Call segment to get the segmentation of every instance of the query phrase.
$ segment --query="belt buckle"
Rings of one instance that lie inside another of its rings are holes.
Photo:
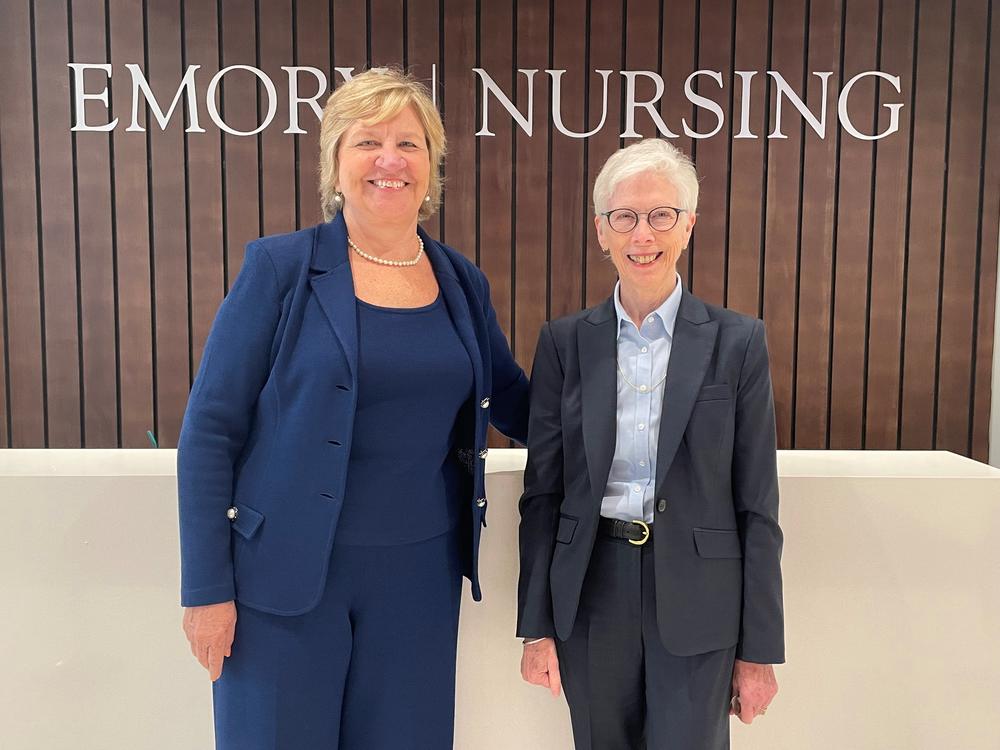
[[[637,540],[628,539],[627,541],[634,546],[642,546],[647,542],[650,536],[650,531],[648,526],[643,520],[633,520],[630,522],[641,527],[643,531],[643,536],[641,539]]]

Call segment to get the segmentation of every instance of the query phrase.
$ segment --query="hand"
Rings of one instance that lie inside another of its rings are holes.
[[[730,715],[737,715],[743,723],[750,724],[756,716],[763,714],[776,694],[778,688],[772,665],[760,664],[742,661],[737,659],[734,666],[732,685],[733,699],[730,708]]]
[[[524,646],[521,662],[521,675],[526,682],[548,688],[554,697],[559,697],[561,686],[561,681],[557,656],[554,639],[546,638],[541,641]]]
[[[213,682],[221,676],[224,657],[230,656],[234,637],[237,614],[234,601],[223,603],[185,608],[183,619],[183,629],[191,647],[192,652],[202,666],[208,670],[210,678]]]

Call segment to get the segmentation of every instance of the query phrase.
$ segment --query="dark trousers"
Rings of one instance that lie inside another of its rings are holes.
[[[735,648],[684,657],[673,655],[663,647],[657,628],[653,556],[654,539],[642,547],[601,536],[596,541],[581,598],[576,623],[568,641],[556,641],[561,675],[570,710],[576,750],[727,750],[729,746],[729,707]]]
[[[453,745],[455,666],[461,583],[458,537],[454,531],[422,542],[389,547],[335,545],[330,562],[326,590],[318,607],[305,615],[289,617],[273,615],[237,605],[238,615],[232,656],[225,660],[222,678],[213,684],[217,749],[224,750],[449,750]]]

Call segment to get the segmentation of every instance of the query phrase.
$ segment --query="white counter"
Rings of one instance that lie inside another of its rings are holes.
[[[780,453],[788,664],[777,669],[781,690],[767,716],[748,728],[734,723],[734,750],[996,750],[1000,745],[1000,705],[995,697],[1000,658],[995,635],[1000,632],[1000,470],[952,454],[940,452],[797,451]],[[4,750],[198,749],[211,747],[210,684],[190,654],[180,629],[174,452],[168,450],[0,451],[0,717],[0,747]],[[516,573],[516,501],[520,491],[523,450],[492,450],[487,464],[490,507],[481,563],[485,603],[463,602],[456,746],[459,750],[571,749],[567,709],[543,691],[520,683],[518,672],[520,646],[513,638]]]

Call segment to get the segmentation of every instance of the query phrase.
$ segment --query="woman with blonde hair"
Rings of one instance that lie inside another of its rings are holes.
[[[189,401],[178,451],[184,626],[193,652],[213,679],[217,748],[445,749],[452,747],[457,629],[462,575],[469,577],[475,599],[480,599],[476,562],[485,513],[484,469],[488,423],[522,443],[526,437],[527,383],[496,321],[485,276],[457,251],[435,241],[417,225],[439,206],[445,137],[439,115],[422,84],[395,70],[370,70],[341,85],[329,98],[322,117],[320,185],[325,224],[250,243],[239,277],[218,312]]]

